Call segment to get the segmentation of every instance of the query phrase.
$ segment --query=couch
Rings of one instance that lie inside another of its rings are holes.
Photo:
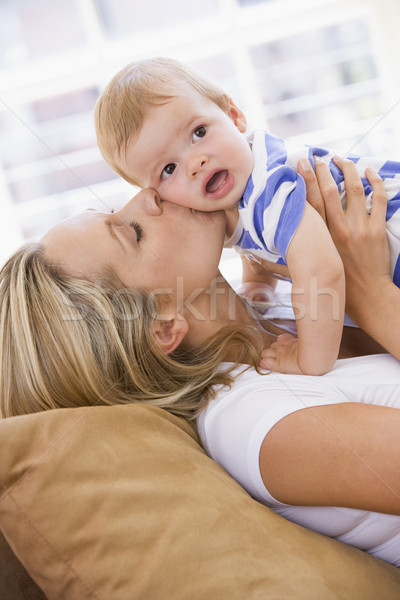
[[[0,464],[0,598],[6,600],[208,600],[394,600],[400,597],[400,570],[359,550],[291,523],[256,501],[218,465],[205,454],[193,428],[184,421],[157,408],[140,405],[112,406],[55,410],[0,420],[1,459]]]

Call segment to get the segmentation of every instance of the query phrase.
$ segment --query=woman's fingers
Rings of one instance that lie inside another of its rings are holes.
[[[301,173],[306,181],[307,189],[307,200],[311,199],[310,203],[321,213],[320,203],[324,204],[324,217],[331,235],[344,263],[348,284],[353,272],[358,272],[357,265],[364,264],[375,265],[376,255],[385,266],[388,264],[388,245],[386,233],[386,223],[387,197],[383,181],[373,169],[368,168],[365,174],[373,190],[371,214],[367,215],[364,186],[356,165],[350,160],[336,156],[333,160],[335,165],[342,171],[346,187],[347,209],[343,210],[336,182],[333,178],[328,165],[315,155],[315,176],[303,167]],[[317,182],[318,190],[314,189]]]
[[[364,238],[368,230],[368,235],[375,236],[386,236],[386,226],[387,196],[383,181],[376,171],[371,168],[366,169],[365,174],[373,190],[371,212],[367,215],[364,186],[356,166],[351,160],[335,157],[334,162],[342,171],[345,178],[347,203],[346,220],[352,228],[352,236]]]
[[[354,162],[348,159],[336,156],[333,159],[334,164],[342,171],[344,177],[346,188],[347,211],[350,215],[352,212],[356,213],[358,218],[366,215],[365,202],[365,190],[360,175]]]
[[[373,189],[371,211],[368,219],[369,231],[374,257],[377,256],[380,262],[384,267],[384,272],[390,273],[390,254],[386,228],[386,222],[387,204],[388,200],[383,180],[373,169],[368,168],[365,173],[367,178]]]
[[[298,172],[303,178],[306,185],[307,201],[319,214],[326,222],[325,207],[324,202],[318,183],[317,179],[310,162],[306,159],[302,159],[298,161],[297,168]]]
[[[372,200],[371,215],[372,218],[377,221],[384,224],[386,223],[387,201],[387,196],[384,185],[383,181],[376,171],[371,168],[367,168],[365,174],[373,190]]]
[[[342,224],[344,215],[341,203],[337,185],[331,173],[327,164],[317,156],[314,156],[316,177],[324,204],[327,225],[331,232],[332,233],[331,229],[334,229]]]

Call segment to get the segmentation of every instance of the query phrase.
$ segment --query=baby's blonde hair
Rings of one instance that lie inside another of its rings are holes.
[[[218,384],[229,385],[232,380],[229,369],[224,372],[220,371],[220,362],[224,360],[227,348],[233,344],[242,351],[239,362],[249,357],[254,365],[258,362],[259,348],[249,341],[237,325],[222,329],[195,349],[182,347],[170,355],[163,354],[156,342],[153,333],[159,308],[151,295],[125,288],[113,273],[104,274],[103,284],[67,275],[59,266],[49,265],[39,244],[27,244],[15,253],[0,270],[0,411],[2,418],[56,408],[143,402],[163,408],[190,421],[195,420],[206,397],[213,393],[211,386]]]
[[[149,106],[164,102],[174,96],[174,87],[183,83],[190,84],[199,94],[217,104],[225,113],[229,105],[226,94],[223,89],[193,68],[170,58],[151,58],[130,63],[113,77],[97,101],[94,112],[96,133],[98,145],[105,160],[115,171],[132,184],[138,184],[124,170],[120,163],[120,158],[126,151],[128,145],[140,132]]]

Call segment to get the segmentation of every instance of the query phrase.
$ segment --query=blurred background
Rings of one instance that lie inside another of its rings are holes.
[[[247,115],[250,128],[262,127],[277,135],[331,147],[342,153],[348,151],[400,159],[400,42],[399,38],[400,4],[397,0],[205,0],[198,2],[179,0],[0,0],[0,264],[23,241],[37,238],[55,222],[88,207],[116,207],[131,197],[133,188],[115,175],[102,159],[96,145],[93,121],[93,107],[101,90],[116,71],[132,60],[149,56],[169,56],[191,63],[223,86]],[[229,254],[224,254],[225,267],[235,263]]]

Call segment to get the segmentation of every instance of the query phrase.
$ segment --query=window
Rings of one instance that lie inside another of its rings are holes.
[[[134,3],[120,0],[3,0],[0,6],[0,189],[5,216],[0,225],[0,262],[22,241],[36,238],[55,222],[88,206],[116,206],[132,195],[131,186],[116,176],[103,160],[96,146],[92,112],[100,90],[115,72],[133,59],[145,56],[167,55],[189,62],[220,83],[246,113],[250,127],[263,127],[282,137],[300,137],[304,142],[334,147],[340,152],[349,151],[395,157],[400,155],[400,78],[396,63],[400,50],[396,25],[400,17],[400,8],[396,0],[356,0],[345,5],[337,0],[268,0],[204,0],[200,6],[180,0]]]

